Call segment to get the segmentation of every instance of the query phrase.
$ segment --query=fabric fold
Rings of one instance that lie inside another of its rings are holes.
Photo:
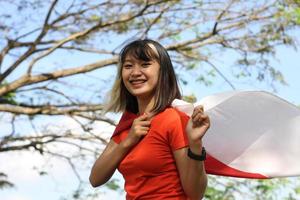
[[[300,175],[300,137],[300,109],[294,105],[270,93],[262,91],[232,91],[208,96],[194,104],[175,99],[171,106],[191,116],[194,107],[200,104],[204,106],[204,111],[210,116],[211,126],[203,139],[203,143],[209,156],[205,162],[205,167],[208,174],[247,178],[266,178],[296,176]],[[132,113],[125,112],[121,118],[120,122],[116,128],[113,135],[130,128],[133,120],[138,116]]]

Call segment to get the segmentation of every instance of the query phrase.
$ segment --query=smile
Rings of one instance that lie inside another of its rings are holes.
[[[129,82],[133,85],[140,85],[146,82],[146,80],[130,80]]]

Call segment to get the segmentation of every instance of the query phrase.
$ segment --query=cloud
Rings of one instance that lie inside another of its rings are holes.
[[[1,200],[40,200],[38,199],[48,200],[59,199],[62,195],[67,196],[77,187],[78,181],[71,167],[65,159],[58,158],[47,154],[43,155],[35,151],[18,151],[12,152],[0,153],[0,171],[8,175],[8,180],[16,185],[16,187],[12,189],[7,189],[0,191]],[[59,128],[71,129],[73,133],[80,134],[88,134],[83,132],[79,124],[69,117],[59,117],[48,126],[49,130],[54,131],[62,130]],[[102,137],[108,141],[115,127],[103,122],[95,122],[91,127],[94,134]],[[84,180],[88,181],[89,169],[83,167],[89,167],[94,161],[94,157],[92,161],[91,159],[76,163],[81,169],[80,174]],[[65,152],[70,152],[74,151],[74,147],[62,143],[58,143],[55,147],[56,152],[66,155]],[[27,129],[24,125],[22,131],[29,134],[31,130]],[[44,197],[38,196],[37,191],[41,192],[46,195]],[[47,172],[45,175],[41,176],[39,172]],[[1,130],[3,127],[3,123],[0,122]],[[104,196],[110,196],[110,192],[109,192]],[[103,198],[107,200],[111,198]]]
[[[2,195],[1,196],[1,200],[32,200],[31,198],[24,195],[16,194],[10,194],[4,195],[6,194]]]

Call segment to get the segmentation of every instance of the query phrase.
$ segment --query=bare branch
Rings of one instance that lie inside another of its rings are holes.
[[[182,51],[180,51],[178,52],[188,58],[195,60],[204,61],[210,65],[225,81],[226,82],[227,82],[232,89],[235,90],[235,87],[234,86],[219,69],[206,58],[204,57],[200,57],[202,58],[194,56],[193,56]]]
[[[229,86],[234,90],[236,90],[235,86],[229,81],[223,73],[219,70],[217,66],[216,66],[208,60],[205,60],[205,62],[209,64],[220,76],[224,79],[226,83],[228,83]]]
[[[58,135],[42,135],[44,136],[26,137],[27,136],[23,137],[19,138],[20,137],[13,137],[5,138],[4,144],[6,144],[6,145],[1,147],[0,150],[0,152],[14,151],[27,150],[31,148],[33,148],[41,152],[41,150],[38,145],[42,145],[53,142],[58,138],[59,138],[64,136]],[[27,141],[27,144],[21,144],[13,145],[9,145],[9,142],[15,142],[17,141],[22,141],[26,143]]]
[[[50,7],[50,8],[45,19],[44,25],[40,34],[36,39],[34,43],[19,59],[12,65],[2,74],[0,74],[0,83],[12,72],[19,66],[21,62],[22,62],[33,53],[36,48],[36,46],[41,40],[45,35],[47,32],[49,28],[48,27],[48,21],[55,6],[58,1],[59,0],[54,0]],[[8,51],[7,49],[7,51],[6,54]],[[0,60],[1,62],[1,58]]]
[[[107,145],[108,143],[108,141],[97,135],[90,131],[90,129],[85,126],[85,125],[80,122],[81,121],[75,118],[77,117],[72,116],[72,119],[78,123],[79,125],[80,123],[81,128],[86,132],[91,135],[96,139],[100,140],[102,143]],[[81,115],[76,115],[82,117],[84,117],[85,119],[85,117]],[[112,124],[116,126],[116,124],[114,123]],[[92,119],[93,121],[96,119]]]
[[[36,87],[28,89],[22,89],[18,90],[18,93],[26,92],[36,90],[48,91],[59,95],[63,97],[73,104],[77,104],[76,103],[73,99],[69,97],[63,92],[53,89],[49,88],[45,86],[41,86],[43,87]]]
[[[47,150],[45,150],[45,153],[47,153],[56,157],[59,157],[64,159],[68,162],[72,169],[72,170],[76,176],[79,181],[82,182],[82,178],[80,176],[79,172],[77,170],[75,165],[72,161],[72,159],[64,155],[59,153],[55,153]]]
[[[89,115],[85,113],[78,113],[76,111],[74,115],[80,117],[94,121],[100,121],[105,122],[111,125],[115,126],[117,125],[116,122],[104,116],[98,115],[97,115],[94,113],[93,115]]]
[[[229,10],[230,6],[232,6],[233,3],[237,1],[235,0],[231,0],[225,8],[225,9],[221,11],[219,15],[216,17],[216,21],[214,25],[212,33],[215,34],[219,33],[218,32],[217,27],[219,22],[225,13]]]
[[[27,106],[12,105],[4,104],[0,104],[0,111],[5,112],[13,113],[15,114],[36,115],[40,114],[49,115],[59,115],[72,114],[74,115],[78,112],[85,112],[102,110],[104,106],[100,105],[84,105],[86,104],[80,105],[75,105],[77,104],[71,105],[56,106],[52,105],[34,106],[31,107]]]
[[[78,39],[87,35],[101,28],[104,28],[113,25],[130,21],[135,18],[142,15],[146,10],[147,8],[151,6],[151,4],[146,4],[142,9],[135,14],[133,15],[128,14],[123,16],[120,16],[120,19],[116,21],[106,22],[108,23],[102,24],[101,20],[99,23],[92,27],[84,31],[73,34],[66,38],[62,40],[47,51],[43,53],[43,54],[32,60],[28,67],[27,74],[30,75],[33,67],[36,62],[41,59],[47,56],[66,43],[70,41]],[[1,78],[0,81],[1,83]]]
[[[164,9],[158,14],[159,15],[155,17],[152,21],[147,27],[143,34],[142,34],[141,38],[146,38],[148,33],[153,25],[155,25],[159,19],[163,16],[164,12],[169,9],[168,7]]]
[[[115,64],[118,62],[118,58],[116,55],[115,57],[87,65],[79,67],[68,69],[61,70],[52,72],[53,73],[42,74],[33,76],[25,75],[20,78],[17,80],[7,85],[0,87],[0,96],[3,95],[8,92],[13,91],[23,86],[46,81],[56,79],[73,75],[77,74],[84,73],[97,69],[107,66]]]
[[[60,47],[60,49],[75,50],[83,52],[87,52],[92,53],[101,54],[118,55],[115,52],[102,49],[85,48],[82,47],[72,46],[64,46]]]

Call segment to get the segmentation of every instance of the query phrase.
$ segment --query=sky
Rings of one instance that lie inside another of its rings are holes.
[[[0,190],[1,200],[49,200],[60,199],[61,195],[70,196],[70,191],[76,187],[78,183],[71,169],[60,160],[43,157],[36,153],[28,152],[17,152],[13,153],[0,154],[0,171],[5,172],[11,181],[15,183],[16,187],[11,189]],[[278,61],[274,61],[277,67],[281,70],[285,77],[288,84],[288,86],[278,86],[276,95],[277,95],[297,105],[300,105],[300,82],[299,78],[300,72],[300,68],[299,63],[300,53],[290,48],[282,47],[278,49],[277,54]],[[186,86],[182,86],[182,89],[185,94],[195,94],[199,100],[203,97],[212,94],[232,90],[222,79],[217,79],[213,86],[207,87],[202,86],[196,83]],[[89,191],[99,190],[103,193],[99,199],[107,200],[123,198],[125,193],[113,192],[102,187],[97,189],[89,188]],[[270,88],[257,84],[250,85],[236,84],[237,89],[242,90],[265,90],[270,91]],[[39,176],[37,169],[47,169],[49,173],[44,176]],[[124,183],[120,174],[116,173],[114,178],[119,179],[120,186]],[[187,78],[193,79],[194,75],[193,73],[187,73]],[[230,67],[230,59],[224,59],[223,63],[227,62]],[[66,121],[61,123],[71,125],[72,123]],[[86,179],[88,176],[88,172],[86,172]]]
[[[9,152],[11,153],[0,154],[0,171],[7,174],[9,180],[15,183],[15,188],[0,190],[0,200],[60,200],[61,196],[70,197],[72,190],[77,187],[78,182],[72,171],[72,169],[61,160],[39,155],[38,153],[26,152]],[[272,61],[273,65],[282,72],[288,84],[287,86],[277,85],[277,91],[275,94],[288,101],[296,105],[300,105],[300,56],[300,52],[289,47],[278,47],[276,53],[277,60]],[[207,87],[195,81],[195,73],[198,74],[197,70],[184,73],[185,79],[190,80],[190,84],[186,86],[182,85],[182,90],[185,95],[194,94],[198,100],[206,96],[216,93],[233,90],[223,79],[217,76],[212,86]],[[236,80],[232,82],[238,90],[263,90],[275,93],[267,85],[256,82],[241,82]],[[234,58],[227,54],[214,61],[216,65],[221,66],[222,72],[230,78],[232,63]],[[101,191],[101,195],[100,200],[124,199],[125,193],[113,192],[103,187],[95,189],[91,187],[87,191]],[[118,179],[121,186],[124,182],[120,174],[116,173],[113,178]],[[108,69],[103,69],[108,76],[112,76],[115,71]],[[41,176],[39,175],[40,169],[47,170],[48,174]],[[61,121],[63,125],[73,126],[71,121]],[[87,61],[79,57],[75,59],[78,65],[82,62]],[[83,176],[88,180],[89,171],[85,171]],[[6,128],[0,121],[0,131]],[[180,70],[176,71],[180,75],[182,74]],[[109,129],[108,133],[111,133],[113,129]],[[104,125],[98,124],[99,128]],[[109,138],[109,134],[106,136]]]

